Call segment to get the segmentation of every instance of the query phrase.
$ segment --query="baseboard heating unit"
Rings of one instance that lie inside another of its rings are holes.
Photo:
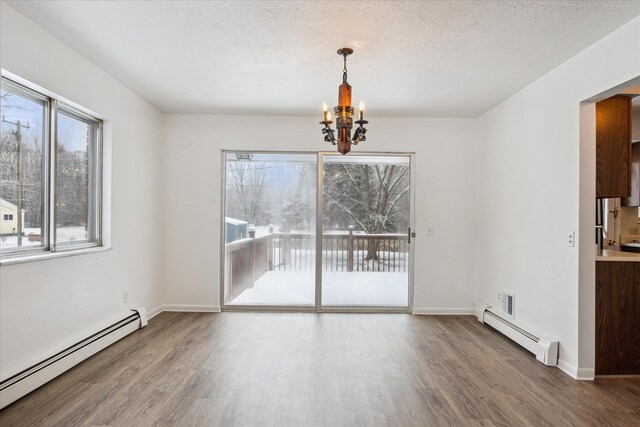
[[[491,311],[491,306],[487,305],[481,305],[478,310],[478,320],[482,323],[486,324],[492,327],[534,354],[537,360],[548,366],[557,366],[558,356],[558,341],[553,340],[537,336],[524,330],[513,323],[499,316]]]
[[[63,373],[79,363],[131,333],[147,325],[147,315],[145,307],[138,307],[130,314],[124,315],[122,319],[78,342],[50,357],[0,382],[0,409],[1,409]]]

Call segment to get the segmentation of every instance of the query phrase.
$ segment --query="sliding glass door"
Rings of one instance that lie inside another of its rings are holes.
[[[317,154],[308,154],[226,153],[225,158],[224,266],[224,306],[315,306],[315,259]]]
[[[223,308],[323,310],[392,309],[409,309],[411,260],[408,233],[411,222],[410,155],[353,155],[345,156],[321,153],[308,154],[304,153],[224,152],[223,255],[222,290]]]
[[[410,157],[391,156],[327,155],[323,159],[323,176],[322,297],[322,305],[326,307],[409,307],[409,271],[410,265],[408,232],[410,224]]]

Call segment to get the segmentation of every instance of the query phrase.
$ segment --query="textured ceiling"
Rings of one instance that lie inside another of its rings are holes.
[[[476,117],[636,16],[640,14],[640,1],[502,1],[310,2],[275,1],[265,2],[222,1],[218,2],[164,1],[7,1],[10,5],[166,112],[254,114],[317,114],[323,101],[335,106],[342,65],[335,51],[344,45],[356,49],[349,62],[349,81],[353,86],[354,100],[364,99],[372,116]]]

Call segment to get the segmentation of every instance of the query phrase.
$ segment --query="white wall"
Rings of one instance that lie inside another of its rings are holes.
[[[112,162],[111,209],[111,251],[4,266],[0,267],[0,369],[2,379],[61,349],[68,343],[103,324],[114,315],[132,306],[143,305],[152,309],[160,304],[161,257],[162,253],[160,195],[161,185],[161,134],[162,114],[154,107],[4,3],[0,3],[1,26],[0,66],[11,72],[106,117],[110,138]],[[129,304],[123,304],[123,289],[129,290]]]
[[[580,102],[640,75],[640,16],[552,71],[479,118],[480,149],[477,166],[477,204],[479,301],[498,305],[497,294],[501,289],[516,293],[516,321],[560,340],[560,367],[575,376],[593,369],[593,290],[589,271],[594,268],[593,229],[583,223],[577,242],[584,245],[584,258],[579,265],[578,247],[567,247],[567,232],[579,230],[581,217],[587,222],[594,215],[595,185],[595,160],[593,147],[585,146],[581,158],[580,135]],[[579,266],[582,270],[585,282],[579,282]],[[587,293],[579,304],[581,288]]]
[[[166,218],[164,230],[166,236],[165,255],[166,303],[170,306],[216,309],[218,305],[219,274],[221,149],[323,151],[333,151],[333,146],[323,142],[319,121],[319,117],[294,117],[186,115],[165,115],[164,130],[164,190],[166,211],[181,211],[183,228],[177,229],[170,218]],[[353,151],[416,152],[416,256],[415,310],[425,312],[471,312],[475,305],[475,236],[474,193],[476,130],[475,120],[437,119],[380,119],[370,113],[368,139]],[[434,225],[434,236],[427,237],[425,231],[427,225]]]

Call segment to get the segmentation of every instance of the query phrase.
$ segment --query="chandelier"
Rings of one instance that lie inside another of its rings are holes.
[[[325,141],[337,146],[337,151],[344,155],[348,153],[351,149],[351,144],[357,145],[358,143],[367,140],[365,135],[367,131],[364,125],[368,123],[364,118],[364,103],[360,100],[358,120],[354,123],[358,125],[352,138],[351,133],[353,127],[353,123],[354,109],[351,105],[351,87],[347,81],[347,69],[346,65],[347,57],[354,52],[351,48],[342,48],[336,52],[343,57],[344,62],[343,73],[343,83],[339,86],[338,99],[338,106],[334,107],[334,111],[336,118],[336,125],[338,136],[336,140],[335,132],[331,127],[332,122],[331,118],[331,114],[328,110],[326,102],[323,105],[323,120],[319,123],[324,126],[322,129]]]

